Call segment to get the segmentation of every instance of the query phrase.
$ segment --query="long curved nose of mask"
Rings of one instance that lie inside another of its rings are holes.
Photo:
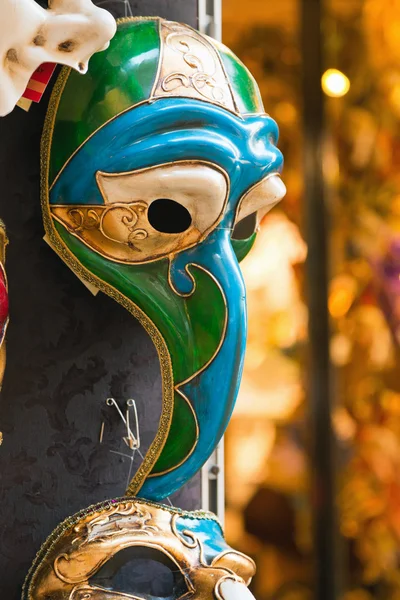
[[[237,395],[242,372],[246,334],[246,312],[245,289],[240,269],[230,239],[230,229],[218,228],[200,246],[177,255],[170,266],[169,283],[176,294],[190,302],[191,293],[196,297],[196,309],[189,314],[189,331],[194,332],[197,347],[191,345],[188,337],[184,359],[190,365],[194,364],[192,353],[202,357],[197,363],[197,369],[187,372],[184,380],[175,380],[175,410],[170,432],[162,453],[151,474],[140,490],[140,496],[158,501],[180,487],[197,472],[208,458],[221,438],[229,421]],[[180,455],[178,464],[176,450],[182,443],[186,444],[186,456]],[[192,433],[192,438],[188,444],[186,439],[189,429]]]
[[[151,335],[159,353],[163,382],[162,414],[157,434],[128,490],[129,494],[157,501],[169,496],[183,485],[200,469],[212,452],[225,431],[236,399],[242,371],[246,336],[246,309],[244,284],[236,256],[230,240],[231,229],[218,227],[199,245],[179,254],[170,262],[168,258],[140,265],[117,264],[94,252],[57,222],[55,227],[63,242],[82,265],[92,273],[103,291],[110,293],[139,319]]]
[[[254,213],[257,213],[258,221],[261,221],[264,216],[286,195],[286,187],[279,174],[273,173],[263,179],[257,184],[252,187],[243,197],[239,207],[237,218],[238,222]]]

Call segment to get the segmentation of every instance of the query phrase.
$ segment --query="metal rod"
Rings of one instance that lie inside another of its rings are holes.
[[[336,568],[337,544],[335,502],[335,471],[331,422],[332,396],[330,381],[328,293],[328,241],[327,214],[324,195],[323,160],[324,101],[321,86],[321,77],[323,68],[321,22],[322,24],[324,0],[301,0],[301,41],[303,65],[303,101],[305,204],[306,236],[308,245],[308,255],[306,267],[309,314],[309,382],[308,395],[310,443],[310,465],[315,565],[315,600],[333,600],[339,597],[339,574]]]
[[[224,440],[222,439],[211,456],[202,469],[201,474],[202,502],[201,506],[203,510],[214,512],[223,526],[225,518],[225,480],[224,457]]]
[[[224,523],[225,503],[224,453],[224,439],[222,439],[212,455],[203,467],[201,472],[202,508],[216,513],[221,523]],[[201,32],[211,36],[220,41],[222,36],[222,0],[198,0],[199,28]]]
[[[203,33],[205,33],[218,40],[221,40],[222,34],[222,0],[198,0],[199,30]]]

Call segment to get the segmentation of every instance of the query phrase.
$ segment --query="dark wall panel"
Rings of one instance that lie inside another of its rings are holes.
[[[124,428],[114,409],[106,406],[105,399],[111,395],[120,401],[121,408],[129,397],[137,400],[144,452],[152,440],[157,427],[161,401],[161,379],[156,351],[143,329],[124,309],[103,294],[94,297],[44,242],[39,196],[39,143],[49,92],[45,98],[27,114],[19,109],[0,121],[0,216],[6,223],[10,242],[7,259],[11,307],[11,321],[7,338],[8,363],[0,400],[0,429],[5,435],[0,451],[0,599],[15,600],[20,597],[22,583],[28,568],[41,543],[61,520],[87,505],[124,493],[131,462],[110,450],[125,453],[127,449],[122,440]],[[197,25],[197,0],[148,0],[132,2],[133,14],[159,15]],[[172,499],[174,504],[190,509],[199,507],[200,481],[198,476]],[[108,8],[118,6],[115,16],[123,15],[123,5],[109,2]],[[99,434],[103,420],[105,424],[103,444],[99,444]],[[138,455],[135,467],[141,462]]]
[[[198,0],[129,0],[133,15],[152,16],[158,16],[172,20],[180,21],[196,27],[198,15]],[[113,5],[113,14],[116,16],[125,16],[124,4],[121,1],[118,5],[111,1],[110,4]]]

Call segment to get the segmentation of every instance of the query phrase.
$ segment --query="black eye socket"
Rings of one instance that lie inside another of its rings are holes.
[[[257,223],[257,212],[254,212],[243,219],[236,224],[232,233],[231,237],[235,240],[242,240],[247,239],[252,236],[256,229]]]
[[[192,222],[192,218],[188,210],[182,205],[171,199],[157,199],[150,204],[148,211],[148,220],[153,228],[162,233],[175,234],[184,232],[189,228]]]
[[[138,546],[134,546],[122,550],[109,560],[90,580],[89,584],[107,590],[124,594],[131,594],[149,600],[175,600],[189,591],[185,578],[175,563],[165,554],[157,549]]]

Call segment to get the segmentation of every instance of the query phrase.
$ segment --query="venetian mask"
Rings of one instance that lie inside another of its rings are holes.
[[[157,501],[171,495],[201,468],[223,435],[235,403],[242,371],[246,334],[245,288],[238,263],[252,247],[259,219],[284,196],[285,189],[279,175],[283,158],[276,146],[278,131],[276,123],[265,113],[255,81],[243,64],[225,47],[185,25],[156,18],[122,19],[108,50],[94,56],[84,78],[64,68],[54,88],[43,137],[42,201],[46,232],[50,244],[79,277],[113,297],[143,324],[158,350],[163,382],[162,413],[157,434],[129,488],[129,493]],[[239,228],[247,232],[236,237]]]
[[[70,66],[82,73],[86,73],[88,61],[92,54],[107,47],[109,41],[115,32],[116,24],[110,13],[96,6],[89,0],[51,0],[49,10],[44,9],[34,0],[0,0],[0,43],[2,60],[0,70],[0,117],[10,112],[24,92],[32,74],[42,63],[51,62]]]
[[[165,588],[163,597],[171,600],[184,598],[230,600],[251,600],[252,596],[247,588],[255,571],[255,565],[251,559],[229,547],[224,539],[220,524],[212,514],[203,512],[186,512],[136,499],[127,498],[110,501],[90,508],[68,519],[57,528],[41,548],[25,583],[22,600],[151,600],[162,595],[158,590],[143,588],[138,577],[129,577],[130,569],[135,570],[135,562],[143,569],[143,559],[163,564],[171,574],[171,583]],[[115,584],[116,576],[123,568],[127,576],[125,585]]]

